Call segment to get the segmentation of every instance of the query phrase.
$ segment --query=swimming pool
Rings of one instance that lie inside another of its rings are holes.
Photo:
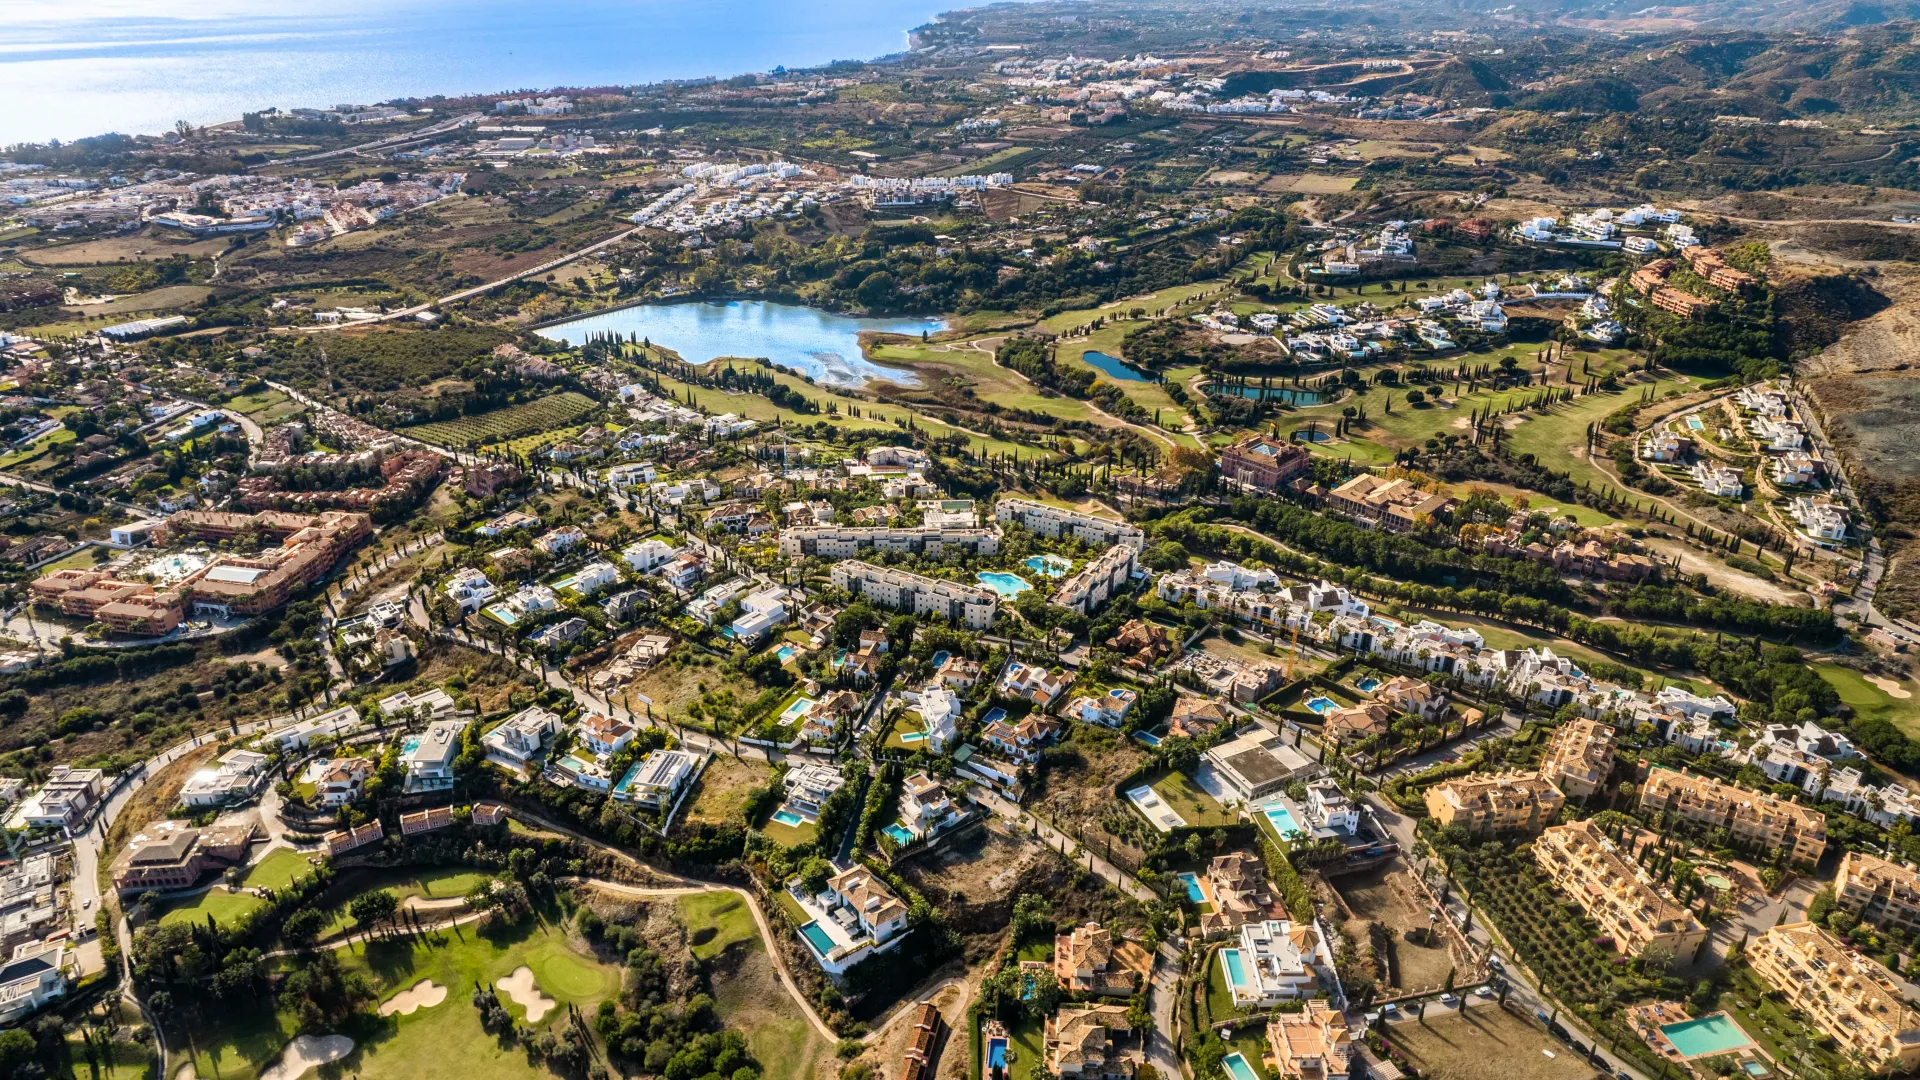
[[[775,654],[778,661],[783,664],[789,662],[797,653],[796,647],[791,644],[785,644],[776,650]]]
[[[896,822],[888,825],[881,831],[903,847],[912,844],[915,839],[912,833]]]
[[[899,735],[899,739],[902,743],[911,744],[923,741],[928,738],[928,733],[924,731],[904,733]]]
[[[1687,421],[1689,426],[1692,430],[1699,431],[1704,431],[1704,424],[1698,416],[1688,416]]]
[[[1221,959],[1229,985],[1235,988],[1241,988],[1247,985],[1243,961],[1238,949],[1223,949],[1220,954]]]
[[[1369,693],[1378,688],[1381,684],[1379,680],[1369,676],[1358,680],[1355,684],[1356,689],[1364,693]]]
[[[515,625],[518,620],[518,616],[513,609],[502,603],[489,606],[484,609],[486,614],[490,615],[503,624],[510,627]]]
[[[950,657],[950,653],[944,650],[940,651],[936,651],[932,656],[931,663],[936,670],[945,664]]]
[[[1149,747],[1157,747],[1162,741],[1160,737],[1152,733],[1143,731],[1138,731],[1134,736],[1136,740]]]
[[[1054,554],[1029,556],[1023,563],[1026,568],[1038,574],[1049,577],[1062,577],[1072,568],[1072,561]]]
[[[1745,1033],[1725,1012],[1687,1021],[1663,1026],[1659,1030],[1683,1057],[1691,1058],[1718,1054],[1753,1046],[1752,1042]]]
[[[1222,1061],[1222,1066],[1232,1080],[1259,1080],[1258,1075],[1246,1059],[1243,1054],[1236,1052],[1226,1056]]]
[[[806,924],[799,929],[801,933],[822,959],[829,955],[835,947],[833,940],[819,925],[817,920]]]
[[[977,573],[976,577],[983,585],[1006,598],[1012,598],[1032,588],[1031,584],[1017,575],[998,571]]]
[[[1006,1056],[1008,1045],[1008,1040],[1001,1037],[993,1037],[988,1040],[987,1055],[987,1061],[990,1068],[1004,1070],[1006,1066]]]
[[[777,810],[772,816],[772,820],[786,826],[796,828],[805,824],[805,819],[791,811],[785,810]]]
[[[1771,1075],[1770,1071],[1761,1062],[1754,1060],[1746,1060],[1741,1063],[1742,1068],[1751,1077],[1757,1080]]]
[[[815,703],[814,699],[802,695],[798,697],[783,710],[780,721],[784,725],[793,723],[805,716]]]
[[[1007,714],[1004,708],[995,707],[988,712],[983,718],[983,725],[989,725],[1005,719]]]
[[[1317,696],[1304,703],[1306,708],[1318,715],[1324,715],[1339,708],[1339,704],[1331,699],[1324,696]]]
[[[1200,885],[1197,875],[1190,872],[1184,872],[1177,875],[1178,879],[1184,883],[1190,901],[1197,904],[1205,902],[1205,895]]]
[[[403,755],[411,754],[420,746],[423,740],[422,736],[415,735],[403,739],[401,746]]]
[[[1280,837],[1284,839],[1295,833],[1304,833],[1287,808],[1280,806],[1267,807],[1264,813]]]

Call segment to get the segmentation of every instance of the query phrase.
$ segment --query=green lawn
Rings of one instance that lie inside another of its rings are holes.
[[[412,897],[434,900],[462,897],[491,875],[484,872],[454,867],[436,868],[403,868],[352,873],[330,888],[329,900],[335,904],[332,918],[322,932],[322,937],[355,930],[358,925],[348,912],[351,899],[361,893],[382,889],[391,890],[403,904]]]
[[[926,732],[927,728],[926,722],[917,711],[904,711],[895,721],[884,743],[885,748],[909,751],[923,748],[925,739],[907,742],[903,736]]]
[[[680,897],[680,911],[694,942],[691,949],[698,959],[709,959],[719,955],[736,942],[759,943],[759,933],[747,900],[730,890],[714,891]],[[712,936],[702,940],[705,931],[711,931]]]
[[[1219,949],[1207,954],[1207,1007],[1213,1021],[1236,1018],[1245,1015],[1244,1011],[1235,1006],[1225,980],[1223,964],[1218,955]]]
[[[242,880],[243,887],[278,890],[311,873],[314,868],[306,856],[294,851],[282,848],[274,851],[250,869]]]
[[[87,1061],[80,1040],[70,1038],[69,1043],[72,1062],[72,1080],[153,1080],[156,1062],[145,1046],[122,1042],[117,1042],[106,1048],[106,1059],[90,1065]]]
[[[210,915],[218,925],[230,926],[252,911],[266,906],[266,901],[250,893],[226,891],[225,887],[217,885],[205,893],[167,906],[160,920],[163,925],[185,923],[204,925]]]
[[[1196,785],[1191,778],[1180,772],[1171,772],[1151,781],[1150,785],[1170,807],[1192,826],[1213,827],[1233,824],[1236,818],[1222,807],[1215,798]]]
[[[804,822],[798,826],[789,826],[770,818],[762,825],[762,832],[770,839],[784,847],[789,848],[813,842],[818,837],[818,825],[813,822]]]
[[[1015,1025],[1007,1025],[1010,1042],[1006,1071],[1008,1080],[1032,1080],[1036,1077],[1045,1075],[1044,1062],[1044,1027],[1042,1022],[1029,1020]]]
[[[1860,672],[1836,664],[1822,663],[1815,665],[1815,669],[1838,693],[1841,701],[1851,707],[1856,715],[1866,718],[1887,720],[1911,737],[1920,737],[1920,688],[1911,680],[1895,680],[1895,687],[1911,696],[1897,699],[1883,687],[1874,685]]]

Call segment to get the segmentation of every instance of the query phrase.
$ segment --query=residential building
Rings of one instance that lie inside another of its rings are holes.
[[[1703,492],[1710,495],[1738,499],[1745,490],[1741,473],[1737,470],[1703,458],[1694,464],[1691,473]]]
[[[1260,434],[1253,434],[1243,438],[1222,452],[1219,465],[1223,478],[1265,492],[1277,491],[1310,468],[1311,454],[1305,447]]]
[[[1204,757],[1226,789],[1229,800],[1250,804],[1281,791],[1293,782],[1313,774],[1319,767],[1294,747],[1287,744],[1281,735],[1257,724],[1249,732],[1205,750]]]
[[[1686,908],[1658,890],[1644,870],[1618,853],[1612,843],[1589,819],[1546,829],[1533,844],[1533,855],[1548,877],[1612,938],[1618,951],[1625,955],[1641,955],[1650,949],[1663,952],[1683,966],[1690,963],[1707,936],[1707,928]]]
[[[550,713],[538,705],[528,705],[488,732],[481,741],[489,757],[522,770],[553,743],[553,737],[561,733],[561,718],[558,713]]]
[[[400,691],[379,700],[376,705],[382,715],[389,718],[399,718],[405,716],[428,720],[439,719],[458,710],[457,702],[440,687],[432,687],[420,692]]]
[[[947,747],[958,735],[958,721],[964,710],[959,699],[953,692],[938,686],[930,686],[918,692],[917,710],[926,725],[926,740],[929,750],[936,754],[944,753]]]
[[[691,753],[683,750],[655,749],[631,767],[613,792],[614,796],[653,810],[663,810],[673,806],[688,784],[698,775],[703,760]]]
[[[1763,793],[1749,791],[1688,772],[1655,767],[1641,788],[1641,807],[1651,812],[1665,812],[1681,819],[1712,828],[1725,828],[1734,842],[1762,852],[1783,852],[1796,864],[1815,866],[1824,852],[1827,840],[1825,816],[1821,812]]]
[[[1222,703],[1208,699],[1182,695],[1177,699],[1169,721],[1169,734],[1191,738],[1199,738],[1209,735],[1223,724],[1232,724],[1236,715]]]
[[[1848,517],[1845,507],[1825,497],[1798,496],[1790,504],[1788,510],[1808,538],[1827,544],[1843,543],[1847,537]]]
[[[327,738],[338,740],[357,733],[367,726],[355,706],[342,706],[287,726],[275,728],[272,732],[256,741],[255,746],[277,749],[284,753],[304,750],[310,747],[316,738]]]
[[[315,781],[316,799],[323,808],[336,809],[356,800],[374,771],[374,763],[367,759],[358,757],[335,758],[324,765]]]
[[[1145,546],[1145,534],[1141,529],[1128,523],[1017,498],[1001,498],[995,506],[995,520],[1003,525],[1016,523],[1030,532],[1056,539],[1066,536],[1077,538],[1092,547],[1123,545],[1138,551]]]
[[[1396,714],[1395,710],[1376,700],[1356,707],[1337,709],[1326,714],[1322,724],[1325,737],[1332,742],[1344,744],[1387,733]]]
[[[1427,790],[1426,801],[1430,816],[1442,827],[1460,826],[1472,835],[1485,835],[1514,832],[1538,832],[1549,824],[1564,805],[1564,794],[1540,773],[1515,771],[1464,777],[1445,781]]]
[[[1286,907],[1274,893],[1268,880],[1264,863],[1256,856],[1247,852],[1232,852],[1212,858],[1208,866],[1205,891],[1214,910],[1199,916],[1204,938],[1211,939],[1236,933],[1246,924],[1287,918]]]
[[[801,928],[801,936],[823,969],[834,976],[905,939],[907,927],[907,906],[888,885],[862,864],[834,873],[821,895],[801,895],[795,886],[788,889],[813,920]]]
[[[1220,961],[1224,968],[1225,982],[1235,1005],[1241,1008],[1270,1008],[1287,1001],[1309,998],[1331,982],[1331,956],[1316,924],[1297,924],[1287,919],[1271,919],[1242,925],[1237,946],[1220,950]],[[1323,981],[1322,970],[1329,972]]]
[[[630,743],[637,736],[637,730],[628,722],[595,712],[588,715],[575,726],[577,744],[604,760],[609,759]]]
[[[193,887],[203,874],[245,863],[256,828],[252,824],[197,827],[184,820],[163,820],[147,824],[126,843],[112,864],[111,873],[116,891],[128,898],[148,891],[169,891]]]
[[[750,593],[740,598],[742,614],[723,632],[735,641],[748,645],[756,644],[772,630],[788,621],[787,590],[778,585]]]
[[[1060,723],[1035,711],[1015,723],[1000,718],[988,724],[982,732],[982,741],[1015,765],[1031,764],[1038,759],[1040,751],[1060,731]]]
[[[63,942],[25,944],[9,959],[0,964],[0,1026],[15,1027],[48,1003],[64,996],[68,987],[68,979],[73,966],[72,955]]]
[[[948,657],[935,673],[935,678],[942,687],[955,691],[964,692],[973,688],[978,682],[982,674],[982,669],[979,663],[956,654]]]
[[[1266,1036],[1272,1058],[1275,1080],[1345,1080],[1350,1076],[1357,1046],[1343,1013],[1324,1000],[1309,1000],[1301,1013],[1271,1013],[1266,1026]]]
[[[931,1080],[938,1050],[945,1027],[944,1019],[931,1001],[923,1001],[917,1005],[913,1019],[913,1025],[903,1057],[899,1080]]]
[[[1004,696],[1029,700],[1042,710],[1046,709],[1060,696],[1073,680],[1067,673],[1017,661],[1009,663],[997,685],[998,692]]]
[[[179,797],[182,805],[193,807],[212,807],[246,799],[252,795],[257,782],[265,771],[268,759],[264,754],[235,747],[220,756],[215,764],[194,772],[182,786]]]
[[[349,830],[339,830],[327,833],[325,839],[330,857],[337,857],[353,850],[378,842],[384,838],[384,829],[380,819],[374,819],[366,824]]]
[[[558,557],[572,550],[586,541],[586,535],[583,530],[576,526],[562,526],[544,534],[533,541],[533,546],[550,556]]]
[[[1333,489],[1327,496],[1327,506],[1365,525],[1376,526],[1386,531],[1401,532],[1410,530],[1420,521],[1449,509],[1455,503],[1449,496],[1424,491],[1411,481],[1401,478],[1392,479],[1363,472]]]
[[[878,566],[857,560],[846,560],[832,564],[830,579],[835,587],[864,598],[877,605],[918,615],[933,614],[970,629],[983,630],[991,627],[997,613],[999,594],[985,588],[931,578],[901,570]]]
[[[104,771],[97,769],[78,769],[67,766],[55,766],[40,789],[21,802],[12,820],[20,824],[14,827],[54,829],[71,829],[78,826],[98,803],[105,790]]]
[[[401,759],[407,771],[403,789],[408,793],[444,790],[452,786],[454,779],[453,766],[463,747],[463,738],[467,723],[460,720],[442,720],[431,723],[411,749],[403,751]]]
[[[1920,875],[1912,867],[1863,852],[1849,851],[1842,856],[1833,886],[1834,898],[1838,906],[1858,916],[1865,922],[1881,930],[1898,929],[1909,935],[1920,930]]]
[[[915,841],[930,838],[964,820],[968,810],[950,796],[944,786],[924,773],[916,773],[904,778],[899,803],[899,821]]]
[[[468,615],[477,612],[495,597],[497,589],[484,573],[475,568],[462,568],[449,578],[443,589],[448,598],[456,604],[461,615]]]
[[[1438,722],[1450,713],[1450,703],[1446,693],[1428,682],[1404,676],[1396,676],[1373,692],[1375,699],[1397,712],[1413,715],[1426,722]]]
[[[1091,562],[1061,583],[1050,602],[1084,614],[1092,614],[1111,597],[1123,591],[1134,572],[1137,549],[1124,545],[1115,545],[1105,550]]]
[[[1140,973],[1121,964],[1116,954],[1116,945],[1109,931],[1093,921],[1056,937],[1052,971],[1061,989],[1073,993],[1089,993],[1107,996],[1130,997],[1139,985]]]
[[[1873,1072],[1911,1073],[1920,1066],[1920,1016],[1905,1000],[1891,973],[1883,966],[1852,951],[1842,939],[1812,923],[1802,921],[1775,926],[1748,942],[1745,959],[1755,974],[1784,997],[1787,1004],[1812,1021],[1811,1025],[1833,1039],[1843,1057],[1857,1056]]]
[[[789,558],[808,556],[833,559],[854,557],[869,549],[890,553],[906,553],[938,556],[950,549],[961,550],[975,555],[988,556],[998,553],[1000,536],[996,530],[967,527],[914,527],[898,528],[819,525],[786,529],[779,539],[779,553]]]
[[[1065,714],[1070,718],[1114,728],[1120,727],[1139,695],[1136,691],[1123,687],[1115,687],[1093,695],[1076,698],[1066,707]]]
[[[454,821],[452,807],[440,806],[409,812],[404,812],[399,816],[403,836],[413,836],[433,831],[450,826]]]
[[[782,781],[785,797],[781,809],[789,810],[809,821],[817,819],[822,804],[836,792],[845,786],[845,777],[837,766],[808,762],[790,766]]]
[[[1137,1052],[1116,1048],[1112,1034],[1132,1031],[1126,1007],[1118,1005],[1065,1005],[1046,1020],[1044,1026],[1044,1065],[1048,1075],[1076,1080],[1132,1080],[1143,1060]]]
[[[1540,774],[1569,798],[1586,799],[1600,791],[1611,773],[1616,730],[1612,725],[1590,719],[1576,718],[1557,729],[1549,742],[1540,767]]]

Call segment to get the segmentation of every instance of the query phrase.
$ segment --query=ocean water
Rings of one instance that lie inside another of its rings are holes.
[[[836,59],[869,59],[905,49],[908,32],[944,8],[935,0],[560,0],[544,4],[509,0],[337,0],[323,4],[260,0],[0,0],[0,145],[118,132],[158,134],[182,119],[198,125],[226,121],[257,109],[366,104],[397,97],[616,85],[817,65]]]

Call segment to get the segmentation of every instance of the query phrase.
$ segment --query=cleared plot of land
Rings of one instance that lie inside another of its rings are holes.
[[[1430,924],[1428,910],[1411,902],[1411,889],[1406,883],[1393,880],[1395,875],[1405,876],[1402,871],[1383,868],[1367,872],[1339,876],[1330,880],[1359,921],[1381,923],[1393,935],[1393,985],[1403,989],[1441,985],[1453,964],[1443,939],[1436,937],[1431,944],[1424,944],[1426,931]],[[1408,931],[1422,931],[1413,939],[1408,938]]]
[[[1358,177],[1331,176],[1320,174],[1304,174],[1295,179],[1291,187],[1292,191],[1312,194],[1339,193],[1351,190],[1358,181]]]
[[[531,402],[510,406],[455,420],[430,423],[405,429],[405,434],[440,446],[459,447],[508,439],[530,432],[542,431],[564,425],[596,407],[592,400],[576,392],[566,391]]]
[[[744,942],[759,942],[758,930],[746,898],[729,890],[716,890],[711,892],[684,896],[679,899],[680,913],[689,930],[692,951],[697,958],[710,959],[726,951],[729,946]]]
[[[66,310],[89,317],[117,316],[182,307],[202,302],[213,293],[210,287],[195,285],[179,285],[159,288],[131,295],[119,297],[107,303],[72,307]]]
[[[710,961],[710,978],[718,1010],[729,1026],[745,1032],[752,1055],[761,1064],[765,1080],[813,1080],[822,1067],[835,1065],[830,1045],[813,1028],[781,983],[744,898],[728,891],[681,897],[678,908],[688,929],[695,956]]]
[[[1497,1006],[1476,1006],[1459,1013],[1429,1007],[1426,1020],[1389,1025],[1387,1040],[1404,1053],[1421,1072],[1432,1080],[1482,1080],[1493,1075],[1508,1080],[1590,1080],[1597,1071],[1547,1032]]]
[[[702,773],[686,811],[685,820],[692,823],[724,824],[742,817],[747,794],[754,788],[766,784],[769,774],[765,768],[725,755],[719,755],[714,758]]]

